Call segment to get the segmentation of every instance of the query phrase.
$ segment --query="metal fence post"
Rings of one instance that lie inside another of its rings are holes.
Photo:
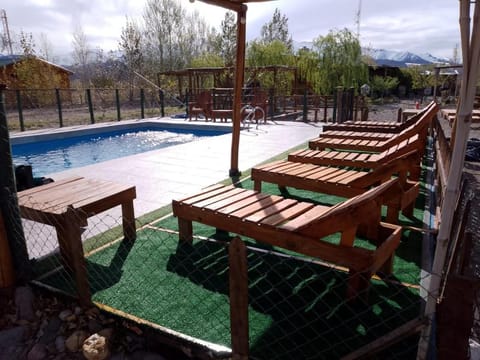
[[[269,111],[270,119],[274,119],[275,105],[274,88],[270,88],[269,91]]]
[[[22,132],[25,131],[23,113],[23,109],[20,90],[16,90],[16,97],[18,113],[19,117],[20,129]]]
[[[307,95],[307,90],[306,87],[304,91],[303,102],[303,121],[306,122],[308,121],[308,105],[307,100],[308,102]]]
[[[188,119],[189,115],[189,90],[187,90],[185,96],[186,113],[186,116]]]
[[[142,87],[140,90],[140,97],[141,115],[141,119],[144,119],[145,117],[145,97],[144,90]]]
[[[161,113],[161,117],[165,117],[165,97],[164,92],[161,88],[159,91],[160,107]]]
[[[60,92],[58,88],[56,88],[55,91],[57,107],[58,111],[59,121],[59,126],[62,127],[63,127],[63,123],[62,108],[61,101]]]
[[[117,121],[120,121],[121,119],[120,104],[120,100],[119,89],[115,89],[115,97],[116,103],[117,117]]]
[[[4,87],[0,87],[0,210],[4,220],[5,228],[12,257],[17,283],[27,282],[31,277],[31,267],[29,261],[27,248],[20,215],[16,193],[16,188],[9,136],[8,130],[4,97]]]
[[[91,95],[91,89],[86,89],[86,93],[88,105],[90,116],[90,120],[91,124],[94,124],[95,122],[94,116],[93,105]]]

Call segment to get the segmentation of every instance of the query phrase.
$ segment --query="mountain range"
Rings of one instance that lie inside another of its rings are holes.
[[[397,51],[382,49],[362,48],[362,54],[370,57],[375,61],[378,66],[384,66],[407,67],[407,64],[418,64],[422,65],[435,64],[442,64],[449,63],[449,59],[436,57],[428,53],[422,54],[416,54],[406,51]],[[311,49],[312,47],[312,42],[294,42],[294,46],[295,50],[305,47]]]

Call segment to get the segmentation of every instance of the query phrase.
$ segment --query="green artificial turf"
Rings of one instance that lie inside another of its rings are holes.
[[[242,238],[250,246],[257,246],[259,250],[252,249],[248,251],[249,313],[250,356],[261,359],[324,358],[338,358],[370,342],[419,315],[420,301],[417,288],[402,283],[418,285],[420,274],[421,248],[421,233],[408,230],[403,232],[402,240],[395,256],[393,281],[372,280],[367,304],[359,302],[351,304],[345,301],[347,272],[313,262],[307,257],[292,257],[293,253],[256,243],[253,239]],[[230,346],[230,335],[228,289],[228,265],[227,246],[231,235],[194,222],[194,235],[217,240],[209,241],[198,238],[192,244],[178,247],[177,220],[170,215],[138,231],[136,242],[131,243],[119,241],[88,256],[87,265],[93,300],[137,317],[190,336],[213,343]],[[344,199],[333,196],[292,189],[282,194],[274,184],[264,184],[261,191],[331,205]],[[74,294],[74,286],[70,275],[60,270],[43,279],[46,284]],[[423,210],[416,210],[414,219],[400,218],[401,224],[416,227],[422,227]],[[402,351],[415,353],[416,338],[402,344]],[[356,246],[374,248],[368,240],[357,239]],[[424,197],[422,193],[417,202],[417,209],[423,209]],[[252,182],[248,179],[238,185],[247,188],[252,188]],[[326,241],[339,241],[337,235],[327,237]],[[168,213],[166,208],[155,215]],[[148,220],[157,217],[150,214]]]

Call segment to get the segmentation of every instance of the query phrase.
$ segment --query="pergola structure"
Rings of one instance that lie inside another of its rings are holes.
[[[187,89],[195,94],[205,87],[205,83],[210,79],[214,88],[232,88],[231,84],[221,79],[222,75],[227,77],[235,72],[235,67],[201,67],[199,68],[189,68],[177,70],[166,71],[157,73],[157,85],[162,89],[161,76],[171,76],[177,78],[177,84],[179,91],[179,97],[184,98]],[[281,72],[287,72],[293,74],[293,87],[295,90],[298,86],[297,69],[298,68],[284,65],[268,65],[270,66],[245,67],[245,73],[250,74],[251,80],[256,80],[259,73],[271,73],[273,76],[273,83],[276,84],[277,75]]]
[[[246,32],[246,21],[247,7],[246,3],[272,1],[274,0],[198,0],[205,3],[222,7],[237,13],[237,44],[234,83],[234,87],[233,120],[232,118],[233,125],[231,155],[231,164],[229,174],[231,177],[240,175],[238,167],[239,142],[240,134],[241,112],[242,87],[244,82],[245,62]]]

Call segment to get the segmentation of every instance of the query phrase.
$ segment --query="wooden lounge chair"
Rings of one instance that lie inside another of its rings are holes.
[[[400,210],[403,210],[405,215],[409,216],[413,215],[414,204],[419,192],[419,182],[408,180],[408,173],[418,160],[415,151],[392,160],[370,171],[361,168],[325,166],[281,160],[252,168],[251,177],[254,182],[254,190],[261,191],[262,181],[276,184],[281,188],[290,187],[345,197],[357,196],[371,188],[389,180],[394,176],[398,176],[400,187],[390,194],[389,198],[384,199],[387,206],[387,214],[386,221],[390,223],[397,223]]]
[[[389,148],[398,144],[405,140],[410,138],[418,133],[420,141],[426,141],[429,128],[432,121],[438,110],[438,104],[432,103],[418,120],[407,128],[385,140],[385,139],[378,140],[374,139],[342,138],[331,138],[319,137],[314,139],[309,142],[310,149],[322,150],[325,149],[346,149],[360,151],[382,152]]]
[[[348,121],[340,124],[324,125],[322,129],[324,130],[321,135],[326,134],[331,131],[345,131],[368,132],[394,133],[398,133],[410,126],[414,124],[433,104],[432,102],[426,106],[426,107],[419,111],[413,116],[412,116],[405,121],[401,123],[390,121]]]
[[[343,150],[345,151],[300,149],[288,155],[288,160],[294,162],[308,163],[318,165],[346,167],[352,167],[368,169],[373,169],[384,166],[386,163],[403,156],[408,155],[411,160],[409,175],[410,180],[418,181],[420,174],[420,163],[424,152],[425,146],[424,142],[419,141],[420,137],[417,134],[387,149],[380,153],[373,153]],[[415,153],[416,159],[413,157]]]
[[[190,197],[172,202],[173,214],[178,217],[180,242],[192,242],[192,220],[221,229],[249,237],[261,242],[320,259],[349,269],[349,278],[347,290],[347,298],[352,299],[368,288],[370,278],[377,271],[391,273],[393,255],[400,241],[401,231],[399,226],[380,222],[380,211],[383,200],[398,182],[391,180],[362,194],[331,207],[312,204],[231,186],[216,185]],[[372,251],[355,245],[355,235],[365,233],[365,229],[377,246]],[[322,240],[326,235],[341,233],[340,243],[336,244]]]

